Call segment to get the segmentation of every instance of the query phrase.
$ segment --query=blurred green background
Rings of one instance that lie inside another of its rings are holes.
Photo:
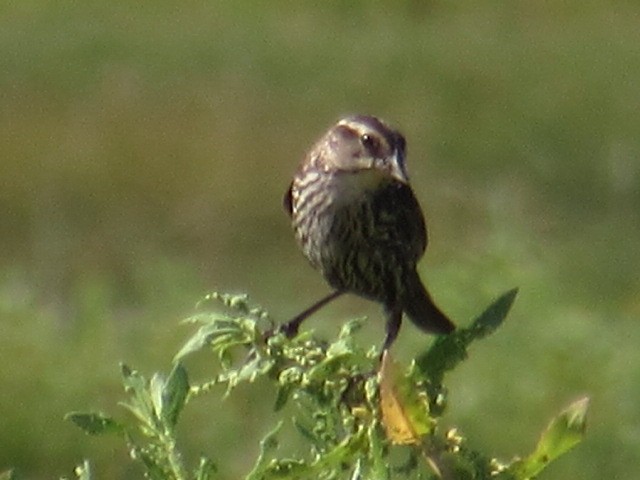
[[[91,458],[100,478],[139,478],[119,440],[87,438],[61,417],[70,410],[101,409],[121,416],[115,402],[121,398],[118,362],[123,360],[147,373],[164,369],[190,330],[177,324],[208,290],[243,291],[271,311],[276,320],[286,320],[329,290],[296,249],[280,200],[294,169],[309,145],[343,113],[371,113],[383,117],[403,131],[409,141],[409,172],[429,220],[432,243],[419,269],[440,305],[464,326],[496,296],[514,285],[522,289],[508,322],[499,333],[475,347],[469,361],[450,376],[451,404],[445,422],[469,435],[473,446],[506,459],[530,451],[549,417],[583,393],[592,396],[588,440],[551,467],[544,478],[638,478],[640,474],[640,273],[640,3],[628,1],[327,1],[320,9],[315,2],[86,2],[32,0],[0,4],[0,470],[13,466],[27,478],[52,478],[68,473],[83,457]],[[242,389],[221,405],[217,394],[196,401],[180,431],[189,459],[203,452],[220,462],[224,478],[240,478],[255,458],[260,439],[274,423],[273,394],[264,384]],[[332,336],[342,320],[367,313],[370,318],[362,342],[379,342],[383,336],[379,307],[355,298],[345,298],[316,315],[307,327]],[[394,350],[397,357],[410,359],[430,341],[406,325]]]

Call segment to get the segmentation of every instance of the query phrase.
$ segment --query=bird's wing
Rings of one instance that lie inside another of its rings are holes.
[[[292,181],[283,198],[283,205],[286,212],[289,216],[292,216],[293,209],[292,204],[292,193],[293,183]]]
[[[412,246],[416,258],[420,258],[426,249],[428,241],[428,237],[426,225],[422,210],[417,199],[409,186],[402,184],[399,190],[397,210],[407,238],[408,244]]]

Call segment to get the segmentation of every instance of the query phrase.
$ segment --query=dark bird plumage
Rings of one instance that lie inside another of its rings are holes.
[[[427,231],[422,211],[409,184],[405,166],[405,139],[401,134],[377,118],[369,116],[352,116],[340,120],[315,144],[300,165],[284,198],[285,208],[290,215],[296,238],[305,256],[335,291],[285,325],[283,330],[291,335],[296,333],[301,322],[314,311],[343,293],[350,292],[381,303],[387,316],[387,334],[383,348],[389,348],[398,334],[403,311],[423,331],[436,334],[448,334],[456,327],[435,305],[419,277],[415,267],[427,247]]]

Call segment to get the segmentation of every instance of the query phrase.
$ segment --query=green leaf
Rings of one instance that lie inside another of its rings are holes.
[[[176,425],[178,417],[184,406],[189,392],[189,382],[186,369],[178,362],[172,370],[162,390],[162,408],[160,413],[163,419],[172,427]]]
[[[247,475],[246,480],[258,480],[262,478],[265,470],[271,462],[269,459],[271,454],[277,449],[279,444],[277,438],[278,433],[282,427],[283,423],[281,420],[271,431],[267,433],[260,443],[260,452],[255,465],[251,472]]]
[[[161,419],[163,407],[163,394],[165,383],[164,376],[160,373],[155,373],[152,377],[149,383],[149,394],[153,407],[154,416]]]
[[[122,379],[125,390],[138,394],[145,391],[146,387],[146,381],[144,377],[137,371],[132,369],[125,364],[121,364],[121,371]]]
[[[475,319],[470,328],[472,335],[472,340],[480,339],[494,332],[503,322],[511,308],[518,292],[518,287],[510,290],[501,296],[488,307],[479,317]]]
[[[65,415],[64,419],[72,422],[86,433],[90,435],[101,435],[107,433],[121,433],[124,431],[124,427],[113,419],[101,413],[71,412]]]
[[[163,459],[157,458],[156,455],[147,449],[143,448],[137,448],[131,453],[144,464],[146,470],[145,473],[145,477],[154,480],[166,480],[171,478],[168,473],[163,467],[162,462]]]
[[[2,472],[0,472],[0,480],[16,480],[17,478],[14,470],[10,469]]]
[[[271,436],[276,430],[267,435],[261,444],[262,449],[258,464],[246,478],[248,480],[268,479],[291,480],[296,480],[318,478],[341,478],[335,475],[341,471],[345,465],[353,465],[360,454],[365,451],[367,444],[366,432],[362,429],[354,434],[347,437],[332,449],[316,457],[311,464],[304,461],[295,459],[267,460],[266,452],[277,449],[277,442],[273,445]]]
[[[273,366],[275,362],[274,360],[267,358],[262,358],[261,356],[255,355],[254,357],[242,365],[238,370],[236,384],[244,381],[253,382],[258,377],[267,374]]]
[[[199,328],[197,332],[188,340],[174,357],[173,361],[178,362],[188,355],[199,351],[209,345],[217,330],[216,325],[206,325]]]
[[[150,428],[156,428],[156,410],[154,407],[154,402],[149,393],[146,380],[140,373],[132,369],[125,364],[121,364],[122,381],[126,392],[134,394],[130,402],[123,402],[119,403],[131,412],[140,420]]]
[[[518,478],[522,480],[533,478],[539,474],[549,463],[581,442],[584,437],[586,429],[586,417],[589,401],[587,396],[573,403],[552,420],[541,436],[533,453],[526,458],[513,464],[511,468]]]
[[[422,374],[437,384],[441,384],[445,373],[454,368],[461,362],[467,358],[467,348],[473,341],[484,337],[492,333],[502,324],[516,297],[518,289],[516,288],[505,293],[492,303],[482,314],[477,317],[469,327],[461,328],[446,336],[439,336],[428,350],[417,358],[416,365]]]
[[[197,332],[188,340],[174,357],[173,361],[178,362],[186,356],[201,350],[207,347],[211,347],[215,351],[223,352],[237,345],[244,345],[249,346],[255,341],[256,333],[256,325],[254,319],[241,318],[211,317],[207,323],[199,328]],[[197,321],[202,322],[201,316]]]
[[[281,410],[286,404],[291,394],[295,387],[295,386],[290,384],[286,384],[280,386],[277,391],[276,400],[274,406],[274,411],[277,412]]]
[[[343,465],[350,465],[354,463],[354,459],[358,457],[364,452],[367,447],[367,430],[361,429],[351,435],[349,435],[331,450],[318,457],[314,463],[310,465],[310,473],[314,475],[301,478],[318,478],[319,474],[329,469],[335,469],[339,468]]]
[[[262,307],[250,304],[248,295],[244,294],[230,294],[215,292],[211,293],[206,295],[202,301],[198,302],[197,308],[202,307],[206,302],[216,301],[233,310],[242,314],[248,315],[257,319],[268,319],[268,314]]]
[[[390,468],[385,453],[385,449],[387,448],[386,437],[382,430],[381,425],[376,421],[371,423],[367,431],[368,437],[369,448],[368,450],[370,466],[370,471],[372,478],[383,480],[390,480]]]
[[[325,381],[330,378],[336,376],[338,371],[348,362],[352,355],[348,352],[345,352],[335,356],[327,356],[316,365],[309,369],[306,375],[307,382],[318,382]]]
[[[76,476],[79,480],[91,480],[92,476],[90,464],[87,460],[85,460],[82,465],[78,465],[75,469],[74,472]]]
[[[339,335],[339,339],[345,338],[349,338],[353,336],[357,331],[361,329],[363,325],[366,320],[366,317],[361,317],[359,318],[351,319],[342,325]]]
[[[210,460],[204,457],[200,457],[200,461],[198,466],[194,472],[194,476],[195,480],[212,480],[217,472],[217,466]]]
[[[232,309],[236,310],[241,313],[249,313],[250,307],[247,294],[218,294],[214,293],[211,294],[212,298],[219,300],[225,305]]]
[[[318,449],[320,449],[324,443],[324,439],[319,437],[318,432],[314,432],[313,425],[306,425],[300,418],[294,417],[293,420],[293,424],[296,429],[300,435]]]

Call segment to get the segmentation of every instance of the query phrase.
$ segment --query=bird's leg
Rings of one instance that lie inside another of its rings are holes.
[[[279,327],[278,331],[283,332],[289,339],[297,335],[299,327],[303,321],[325,305],[340,296],[345,292],[340,290],[336,290],[320,300],[283,325]]]
[[[396,339],[399,332],[402,320],[402,308],[395,306],[385,306],[386,322],[386,336],[382,348],[381,356],[385,351],[389,350]]]

